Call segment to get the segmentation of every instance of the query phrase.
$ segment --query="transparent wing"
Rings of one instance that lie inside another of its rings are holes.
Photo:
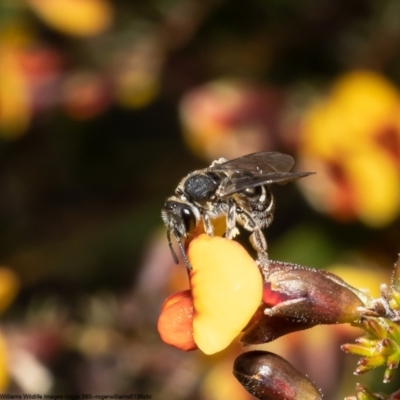
[[[265,174],[269,172],[287,172],[292,168],[294,161],[292,157],[286,154],[275,152],[260,152],[246,155],[226,162],[221,164],[217,164],[212,167],[213,171],[226,173],[228,176],[235,173],[245,172],[255,174]]]
[[[225,197],[230,195],[241,191],[247,188],[274,183],[283,184],[296,180],[314,173],[315,172],[304,172],[294,173],[288,172],[290,173],[268,173],[264,175],[252,176],[243,176],[232,179],[228,178],[223,182],[222,186],[219,190],[220,197]]]
[[[277,152],[261,152],[247,155],[221,164],[217,164],[210,168],[212,171],[224,173],[227,177],[222,183],[218,191],[219,197],[225,197],[248,188],[267,184],[276,183],[283,184],[301,178],[312,173],[307,172],[293,173],[289,172],[295,162],[291,156]]]

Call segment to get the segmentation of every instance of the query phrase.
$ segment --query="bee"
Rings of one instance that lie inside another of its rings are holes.
[[[228,161],[223,158],[216,160],[207,168],[192,172],[182,179],[176,188],[175,193],[166,200],[162,209],[161,215],[167,229],[167,240],[174,261],[178,264],[178,258],[173,248],[171,237],[171,232],[176,239],[184,261],[188,269],[192,269],[186,254],[183,242],[194,229],[201,220],[206,233],[210,236],[214,235],[212,220],[222,215],[226,215],[226,226],[225,237],[232,240],[238,233],[238,225],[250,232],[250,242],[257,253],[259,260],[267,260],[267,244],[262,230],[270,225],[274,217],[275,202],[268,185],[274,183],[284,184],[309,175],[314,172],[289,172],[295,162],[290,155],[277,152],[260,152],[250,154]]]

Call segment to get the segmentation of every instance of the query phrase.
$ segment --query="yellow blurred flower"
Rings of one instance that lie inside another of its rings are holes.
[[[14,299],[18,291],[19,287],[19,282],[17,277],[13,271],[9,269],[4,267],[0,267],[0,312],[3,312],[10,304]],[[0,392],[2,392],[8,387],[9,381],[8,360],[7,347],[3,336],[0,331]]]
[[[4,340],[4,338],[1,333],[0,336],[0,392],[4,392],[4,390],[8,387],[9,383],[8,361],[6,344]]]
[[[11,304],[15,297],[19,289],[19,282],[17,277],[13,271],[9,269],[4,267],[0,267],[0,313],[4,311]]]
[[[111,3],[107,0],[26,0],[30,6],[43,21],[52,27],[66,34],[77,36],[93,36],[101,33],[110,27],[113,19],[113,9]]]
[[[0,27],[0,133],[4,138],[17,139],[26,132],[35,113],[53,106],[57,101],[54,94],[60,75],[62,60],[60,53],[49,46],[45,45],[36,37],[36,33],[25,23],[16,22]]]
[[[112,76],[115,92],[115,98],[122,106],[130,108],[138,108],[145,107],[155,99],[159,93],[160,87],[160,78],[161,70],[164,64],[165,56],[163,46],[157,37],[150,34],[132,38],[132,43],[114,55]]]
[[[357,71],[343,76],[334,85],[328,97],[320,101],[308,110],[303,120],[300,151],[303,161],[303,166],[319,172],[314,179],[300,183],[311,203],[318,209],[328,213],[337,218],[347,220],[359,219],[368,225],[378,227],[390,223],[398,214],[400,203],[400,94],[394,86],[380,75],[370,72]]]
[[[232,373],[234,359],[233,355],[235,356],[239,354],[238,349],[235,354],[233,351],[232,354],[226,354],[222,360],[217,360],[215,364],[211,365],[206,374],[200,389],[203,398],[209,400],[224,400],[228,399],[241,400],[250,400],[255,398],[245,391],[243,387],[234,376]]]
[[[26,131],[31,119],[31,113],[30,94],[26,79],[21,69],[18,48],[1,43],[0,38],[0,132],[3,137],[16,138],[20,137]]]
[[[141,108],[146,106],[152,102],[155,99],[159,92],[159,86],[158,77],[153,76],[143,71],[139,72],[128,72],[122,75],[120,75],[117,81],[116,94],[117,99],[120,103],[122,105],[129,108]]]
[[[350,285],[358,289],[366,291],[373,297],[376,298],[380,297],[380,284],[390,284],[391,275],[391,271],[377,267],[373,268],[371,265],[367,265],[362,268],[349,264],[335,264],[330,266],[328,270],[343,279]]]

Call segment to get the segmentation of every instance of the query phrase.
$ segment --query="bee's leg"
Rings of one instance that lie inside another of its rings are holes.
[[[269,261],[267,251],[267,243],[264,235],[260,226],[250,213],[243,213],[239,221],[243,226],[246,229],[251,232],[252,232],[249,238],[250,243],[257,253],[257,263],[262,273],[265,280],[266,280],[269,274]]]
[[[264,235],[260,228],[256,226],[249,238],[250,242],[255,250],[257,251],[257,263],[262,272],[265,280],[269,273],[269,260],[267,250],[267,243]]]
[[[226,228],[225,237],[229,239],[233,239],[239,232],[236,226],[237,219],[236,208],[237,206],[233,199],[229,199],[228,204],[228,209],[226,221]]]
[[[269,274],[269,259],[268,255],[266,251],[261,251],[257,253],[257,258],[256,262],[263,276],[265,282],[269,281],[268,280]]]
[[[203,215],[203,219],[204,229],[206,233],[208,236],[213,237],[214,235],[214,233],[213,228],[208,215],[209,214],[205,213]]]
[[[261,228],[262,225],[261,222],[257,216],[255,217],[250,213],[246,211],[242,208],[237,216],[237,222],[247,230],[251,233],[249,239],[254,249],[258,252],[262,252],[266,253],[267,247],[267,243]]]
[[[253,228],[253,232],[250,236],[249,238],[250,242],[255,250],[258,252],[265,252],[266,254],[267,249],[267,245],[266,240],[262,231],[259,227],[258,228],[257,226]]]

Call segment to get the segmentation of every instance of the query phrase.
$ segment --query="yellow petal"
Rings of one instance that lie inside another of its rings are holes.
[[[79,36],[90,36],[98,34],[110,27],[112,21],[113,13],[111,5],[107,0],[27,0],[32,8],[47,24],[64,33]]]
[[[255,262],[241,245],[234,241],[219,237],[210,237],[206,234],[202,234],[192,241],[189,247],[188,256],[193,268],[190,274],[190,279],[195,313],[193,323],[194,339],[198,347],[206,354],[212,354],[220,351],[227,347],[231,342],[244,328],[259,306],[262,296],[262,276]]]

